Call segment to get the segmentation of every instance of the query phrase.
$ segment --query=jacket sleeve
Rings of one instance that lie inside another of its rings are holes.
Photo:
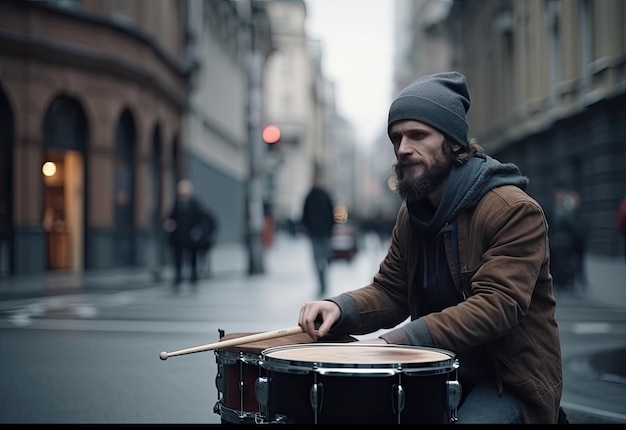
[[[340,319],[332,329],[333,333],[342,334],[367,334],[382,329],[393,328],[407,319],[410,314],[408,299],[408,285],[406,265],[406,256],[399,231],[408,231],[398,227],[398,221],[393,230],[389,249],[371,283],[361,288],[350,291],[329,299],[337,304],[341,308],[342,314]],[[401,224],[409,221],[405,210],[404,214],[399,214],[398,218]]]

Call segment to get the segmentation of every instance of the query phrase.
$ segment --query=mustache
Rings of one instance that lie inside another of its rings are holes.
[[[399,169],[403,169],[404,168],[413,166],[421,163],[421,161],[417,160],[405,159],[407,160],[400,160],[396,163],[395,167]]]
[[[421,157],[411,158],[411,157],[407,155],[407,156],[400,158],[396,160],[395,167],[399,168],[400,169],[417,165],[423,163],[423,159]]]
[[[417,159],[414,159],[407,158],[403,159],[397,160],[393,167],[394,170],[396,174],[401,175],[402,175],[402,173],[405,169],[422,163],[422,161]]]

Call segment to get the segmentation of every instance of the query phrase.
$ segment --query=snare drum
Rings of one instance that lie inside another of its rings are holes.
[[[247,343],[214,350],[218,367],[215,381],[218,393],[218,400],[214,407],[214,412],[221,415],[222,423],[247,424],[261,423],[265,421],[255,394],[255,385],[257,377],[265,375],[265,370],[259,367],[262,351],[272,347],[312,343],[312,339],[305,332],[266,340]],[[234,333],[221,337],[220,341],[256,334],[258,333]],[[328,338],[328,341],[347,342],[357,340],[351,337]]]
[[[318,343],[306,345],[291,345],[268,348],[262,351],[259,366],[266,370],[266,374],[257,378],[256,395],[268,423],[300,423],[304,424],[331,423],[384,423],[393,424],[450,423],[456,421],[456,410],[461,396],[460,385],[456,379],[459,364],[454,354],[441,349],[394,345],[355,343],[349,344],[335,344]]]

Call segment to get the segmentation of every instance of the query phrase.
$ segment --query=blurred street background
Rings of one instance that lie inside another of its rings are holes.
[[[305,236],[280,233],[267,255],[267,273],[250,278],[245,272],[246,253],[243,247],[217,247],[212,258],[215,270],[211,277],[202,279],[196,290],[186,284],[178,294],[174,294],[169,280],[157,284],[144,272],[109,272],[89,277],[34,276],[21,278],[0,288],[0,377],[3,387],[0,396],[0,423],[161,423],[218,424],[222,415],[212,410],[218,400],[216,377],[218,368],[216,349],[174,356],[162,362],[159,352],[173,352],[220,341],[220,329],[227,335],[260,333],[296,326],[300,305],[317,298],[317,284],[311,265],[310,246]],[[585,290],[558,293],[557,318],[560,326],[564,365],[564,392],[562,404],[573,423],[626,423],[626,372],[623,365],[626,355],[626,268],[617,260],[588,260],[589,282]],[[364,285],[370,280],[386,249],[375,234],[365,234],[359,241],[359,250],[352,261],[336,260],[330,266],[328,294],[332,295]],[[252,380],[230,376],[226,383],[227,393],[237,392],[239,382],[245,382],[249,391]],[[279,339],[264,341],[265,348],[280,345]]]
[[[626,294],[626,235],[616,228],[617,209],[626,192],[626,2],[615,0],[305,0],[54,0],[44,1],[0,0],[0,381],[0,423],[217,423],[216,358],[211,351],[160,361],[157,353],[218,341],[218,333],[259,332],[295,325],[300,305],[315,297],[315,279],[300,224],[302,203],[314,175],[321,176],[342,215],[341,242],[347,246],[331,266],[329,294],[364,285],[377,269],[399,204],[391,175],[394,156],[385,128],[389,101],[415,78],[448,69],[465,73],[471,92],[470,133],[495,159],[515,163],[530,180],[528,191],[549,212],[557,186],[574,198],[584,234],[573,284],[557,288],[566,380],[563,404],[573,422],[622,423],[626,420],[626,386],[624,373]],[[216,215],[218,226],[214,249],[202,259],[200,284],[172,293],[172,258],[162,223],[173,203],[178,180],[190,179],[198,199]]]

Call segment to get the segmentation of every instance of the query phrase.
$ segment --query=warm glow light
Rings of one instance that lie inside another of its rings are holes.
[[[48,161],[43,164],[42,169],[43,174],[48,177],[54,176],[57,170],[56,164],[54,162]]]
[[[273,125],[269,125],[264,128],[262,132],[262,136],[263,140],[266,144],[273,144],[279,141],[281,136],[280,129],[277,127]]]
[[[346,206],[344,205],[336,205],[333,209],[334,218],[336,223],[341,224],[346,223],[348,219],[348,210]]]

